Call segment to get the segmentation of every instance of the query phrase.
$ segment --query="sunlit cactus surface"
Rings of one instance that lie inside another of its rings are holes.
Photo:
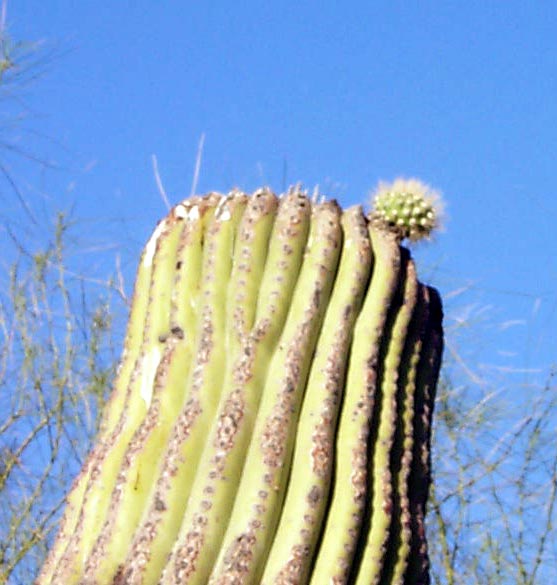
[[[401,240],[427,234],[437,224],[432,200],[396,183],[379,198],[369,217],[358,205],[343,211],[335,201],[316,201],[295,188],[278,197],[265,188],[250,195],[238,192],[191,197],[178,205],[158,224],[140,259],[122,359],[96,442],[69,495],[56,540],[38,578],[37,585],[180,584],[429,584],[429,568],[424,519],[430,479],[430,441],[432,409],[442,350],[442,309],[437,291],[417,281],[415,265]]]

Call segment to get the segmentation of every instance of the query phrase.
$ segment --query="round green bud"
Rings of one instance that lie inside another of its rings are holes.
[[[440,227],[440,217],[442,213],[442,204],[440,196],[427,185],[416,179],[408,179],[398,178],[392,184],[380,183],[373,195],[373,206],[370,216],[371,220],[377,226],[395,233],[400,241],[407,238],[412,241],[428,238],[433,230]]]

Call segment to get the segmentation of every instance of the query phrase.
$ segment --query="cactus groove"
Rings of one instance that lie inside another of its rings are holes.
[[[400,244],[404,234],[377,217],[383,203],[367,217],[359,205],[343,211],[335,201],[316,202],[294,187],[279,198],[266,188],[249,195],[236,191],[192,197],[175,206],[156,228],[140,259],[122,359],[97,440],[69,495],[56,539],[35,585],[179,585],[273,585],[373,584],[420,585],[430,583],[424,512],[430,484],[430,444],[433,406],[443,347],[442,310],[438,291],[419,283],[409,251]],[[404,195],[411,183],[396,191],[396,210],[404,215],[407,206],[429,215]]]

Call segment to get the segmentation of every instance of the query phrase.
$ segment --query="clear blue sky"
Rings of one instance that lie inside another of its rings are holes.
[[[249,191],[265,183],[280,191],[284,183],[318,184],[346,205],[367,200],[369,191],[381,179],[390,180],[399,175],[417,176],[444,192],[448,207],[447,229],[433,243],[416,249],[423,275],[446,294],[466,286],[468,290],[448,301],[453,326],[455,316],[483,320],[465,347],[489,373],[493,367],[541,369],[540,380],[557,357],[557,270],[555,226],[557,222],[557,4],[550,2],[435,1],[349,2],[237,2],[21,0],[8,3],[8,27],[14,39],[43,40],[58,53],[44,77],[29,88],[25,105],[32,113],[27,126],[49,139],[29,138],[37,152],[61,165],[61,170],[34,173],[14,159],[11,170],[29,185],[25,196],[38,208],[52,210],[75,201],[74,217],[98,220],[83,224],[91,241],[108,237],[131,268],[153,225],[166,212],[153,178],[151,155],[156,153],[164,185],[173,204],[190,193],[196,149],[202,134],[206,136],[198,190],[227,190],[236,185]],[[22,219],[17,200],[3,187],[3,216],[16,223]]]

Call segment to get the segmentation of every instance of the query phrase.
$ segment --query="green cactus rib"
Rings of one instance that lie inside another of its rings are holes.
[[[129,547],[131,537],[140,519],[153,482],[157,475],[158,456],[164,445],[172,423],[178,412],[184,394],[185,386],[184,381],[187,377],[191,362],[192,352],[187,342],[171,337],[167,342],[155,379],[152,403],[144,421],[135,434],[126,451],[121,469],[118,475],[103,528],[87,560],[82,582],[90,584],[103,583],[114,576]]]
[[[93,583],[105,581],[114,576],[129,547],[131,538],[139,522],[155,482],[160,473],[159,455],[165,446],[171,429],[180,411],[187,392],[187,383],[194,346],[196,315],[190,314],[190,321],[177,323],[178,303],[172,302],[169,334],[161,338],[165,346],[163,355],[154,383],[153,396],[145,419],[134,435],[126,451],[112,496],[108,513],[101,533],[87,561],[85,572],[87,581]],[[199,211],[178,206],[175,210],[184,216],[184,225],[174,265],[181,267],[176,272],[173,284],[183,295],[179,303],[189,306],[198,302],[196,293],[201,275],[201,224]],[[231,263],[229,253],[235,230],[234,222],[241,216],[246,198],[233,200],[235,204],[230,211],[232,217],[230,222],[219,222],[217,216],[214,221],[218,228],[207,249],[215,248],[210,263],[211,281],[217,283],[208,290],[204,290],[200,293],[208,297],[211,305],[220,306],[222,299],[218,294],[212,294],[212,288],[221,289],[221,285],[226,285]],[[180,286],[180,275],[185,276],[187,287]],[[198,237],[191,238],[192,227]],[[184,246],[184,239],[191,245]]]
[[[342,241],[340,210],[334,201],[314,206],[309,238],[301,270],[286,323],[277,349],[272,358],[234,506],[215,566],[208,583],[214,585],[236,582],[245,584],[258,583],[278,519],[286,488],[297,420],[311,362],[337,268]]]
[[[278,205],[278,198],[269,189],[262,189],[255,192],[249,202],[248,207],[239,228],[238,240],[239,244],[235,250],[233,275],[229,284],[229,293],[233,302],[229,303],[231,310],[228,318],[231,324],[229,338],[227,342],[227,354],[236,355],[241,351],[244,343],[252,328],[255,321],[259,291],[267,257],[270,239]]]
[[[124,407],[127,388],[141,348],[148,303],[148,291],[152,273],[152,263],[149,257],[151,251],[147,248],[142,254],[137,272],[125,339],[123,353],[110,398],[106,405],[97,439],[97,445],[102,444],[114,429],[122,413]],[[74,533],[93,464],[98,455],[99,446],[91,451],[82,470],[75,480],[67,499],[65,510],[60,525],[56,542],[50,551],[36,582],[39,585],[50,583],[54,572],[65,550],[70,536]]]
[[[246,451],[251,434],[269,361],[280,336],[297,279],[309,230],[311,206],[307,198],[297,191],[291,191],[281,199],[271,237],[257,303],[254,326],[242,344],[237,355],[227,357],[225,381],[215,420],[208,432],[208,438],[199,463],[180,531],[160,582],[164,584],[206,583],[223,536],[236,493]]]
[[[207,434],[207,428],[213,419],[220,390],[211,386],[215,379],[212,370],[207,367],[202,369],[201,364],[206,363],[206,348],[214,332],[206,327],[201,327],[197,373],[190,383],[191,387],[188,398],[173,428],[162,461],[163,468],[160,474],[149,505],[116,582],[131,584],[157,582],[179,530],[198,462]],[[269,190],[259,192],[251,198],[242,217],[234,247],[234,261],[230,281],[228,285],[227,320],[228,341],[227,352],[231,351],[237,337],[246,334],[254,320],[254,307],[267,252],[268,243],[277,207],[277,199]],[[219,301],[215,294],[223,298],[226,285],[220,280],[211,284],[214,267],[210,263],[205,270],[208,282],[215,292],[205,298],[206,310]],[[214,362],[220,368],[220,362]]]
[[[404,585],[410,552],[412,535],[411,522],[409,479],[413,456],[414,435],[415,396],[417,368],[422,349],[428,308],[425,297],[425,287],[419,283],[417,302],[408,333],[400,368],[397,396],[397,425],[391,458],[392,476],[394,480],[392,526],[382,580],[394,585]]]
[[[401,246],[400,221],[380,219],[382,198],[366,218],[359,205],[343,211],[335,201],[313,202],[296,187],[279,197],[264,188],[249,196],[239,191],[192,197],[175,206],[157,227],[143,250],[137,275],[123,355],[95,444],[71,490],[56,541],[35,583],[39,585],[323,585],[430,585],[429,561],[425,528],[425,508],[431,480],[430,446],[433,405],[443,346],[442,309],[438,291],[419,283],[408,250]],[[396,208],[405,219],[422,210],[411,188],[422,185],[410,179],[397,191]],[[424,196],[433,206],[435,194],[427,188]]]
[[[363,535],[363,554],[357,570],[356,585],[375,585],[379,583],[385,559],[387,545],[390,533],[393,507],[393,479],[390,461],[395,432],[397,409],[397,393],[399,369],[410,322],[417,299],[417,281],[413,262],[404,253],[403,258],[403,281],[401,285],[402,298],[392,321],[392,325],[388,333],[385,356],[382,365],[382,375],[380,391],[380,400],[376,400],[375,408],[378,413],[378,427],[371,448],[372,453],[370,473],[371,483],[371,506],[369,531]]]
[[[203,266],[205,234],[208,230],[208,226],[213,219],[216,206],[222,197],[214,192],[202,197],[196,196],[184,201],[175,207],[184,218],[185,228],[182,234],[177,254],[174,279],[171,297],[170,334],[181,337],[182,333],[193,344],[199,317],[199,308],[201,304],[203,278]]]
[[[431,428],[435,395],[443,349],[442,310],[441,300],[437,291],[430,287],[425,287],[425,299],[428,306],[428,320],[416,378],[413,457],[409,481],[409,492],[412,536],[407,581],[410,585],[430,585],[428,548],[425,531],[425,520],[426,506],[431,480]]]
[[[334,487],[324,530],[310,581],[311,585],[320,585],[326,583],[347,583],[350,572],[366,503],[368,472],[367,445],[377,380],[377,364],[379,357],[379,349],[388,312],[397,288],[400,268],[400,250],[396,239],[392,234],[370,227],[369,231],[374,257],[372,276],[362,308],[355,325],[344,395],[337,432],[334,481]]]
[[[344,238],[341,259],[333,290],[326,313],[310,372],[297,428],[291,473],[279,523],[261,580],[261,584],[291,585],[307,583],[313,557],[325,514],[333,467],[335,430],[344,387],[345,372],[354,324],[360,309],[371,271],[372,253],[365,219],[359,205],[346,211],[342,218]]]
[[[172,279],[180,233],[183,227],[181,219],[172,215],[160,226],[158,237],[150,239],[144,262],[153,262],[153,268],[149,296],[149,306],[146,318],[142,347],[127,389],[124,407],[118,423],[100,447],[92,464],[88,485],[85,491],[78,521],[64,553],[53,575],[52,583],[82,583],[84,565],[106,517],[111,495],[126,447],[145,416],[151,397],[153,383],[162,354],[161,344],[159,337],[169,330],[170,292],[167,282]]]

